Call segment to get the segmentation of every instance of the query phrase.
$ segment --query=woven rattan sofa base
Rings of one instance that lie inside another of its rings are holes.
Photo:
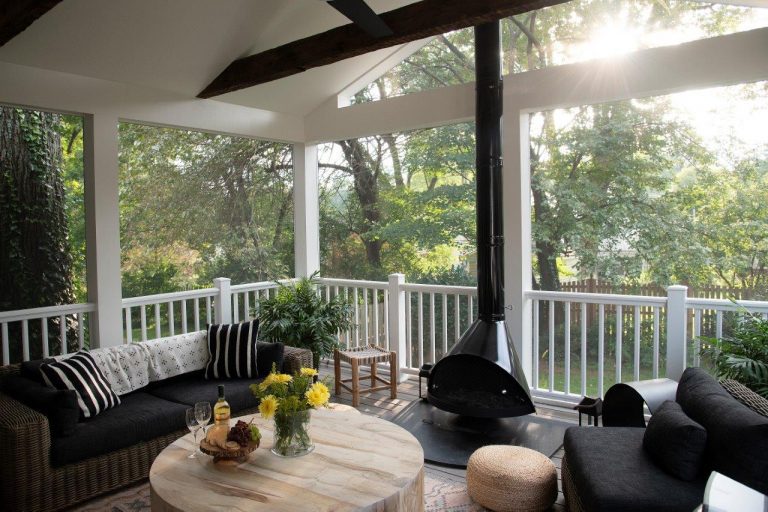
[[[584,512],[585,510],[582,503],[575,486],[567,463],[567,458],[565,454],[561,462],[561,473],[562,489],[566,503],[567,509],[571,512]]]
[[[186,434],[188,430],[181,430],[102,455],[56,468],[50,465],[51,436],[47,417],[5,394],[0,391],[0,502],[2,510],[19,511],[50,511],[62,509],[147,478],[153,461],[162,450],[178,438]],[[293,373],[303,366],[312,367],[312,355],[311,351],[285,346],[283,371]],[[0,378],[19,373],[18,365],[0,367]],[[257,408],[237,411],[237,415],[255,413]]]

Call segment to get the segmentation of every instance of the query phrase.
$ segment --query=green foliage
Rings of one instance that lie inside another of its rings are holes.
[[[745,311],[742,319],[736,326],[732,335],[721,339],[709,338],[702,338],[705,344],[701,351],[702,355],[710,357],[719,377],[736,380],[768,399],[768,321],[757,314],[751,314]]]
[[[271,342],[281,342],[291,346],[312,350],[314,367],[317,368],[321,357],[328,356],[338,344],[337,333],[347,329],[352,325],[351,315],[352,305],[339,294],[326,303],[317,292],[318,272],[288,285],[280,283],[276,296],[261,301],[257,312],[260,322],[260,337]]]

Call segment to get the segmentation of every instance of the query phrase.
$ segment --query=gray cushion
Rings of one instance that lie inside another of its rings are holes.
[[[678,403],[666,400],[655,412],[649,422],[643,440],[643,446],[650,455],[654,462],[672,475],[683,480],[690,481],[696,478],[701,472],[707,434],[703,427],[685,415]]]
[[[186,428],[185,413],[188,406],[166,401],[143,392],[139,391],[122,396],[122,403],[118,406],[107,410],[92,418],[79,423],[72,436],[52,440],[51,461],[54,466],[59,466],[107,453]]]
[[[711,376],[699,368],[687,368],[681,378],[677,392],[677,401],[687,416],[703,426],[707,431],[707,447],[705,453],[705,469],[715,470],[763,493],[768,494],[768,436],[768,418],[761,416],[736,400]]]
[[[690,482],[679,480],[658,467],[642,447],[645,429],[628,427],[571,427],[566,432],[564,442],[565,451],[572,478],[586,510],[598,512],[609,511],[691,511],[702,502],[706,480],[702,477]]]

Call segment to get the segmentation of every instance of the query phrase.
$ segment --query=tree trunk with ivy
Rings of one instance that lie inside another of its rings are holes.
[[[0,311],[39,307],[71,303],[73,298],[71,279],[71,257],[68,245],[68,229],[65,205],[64,185],[61,174],[61,140],[58,130],[59,116],[49,113],[2,107],[0,111],[0,280]],[[39,349],[39,321],[29,324],[32,355]],[[53,338],[58,332],[52,321],[49,330],[53,351],[58,341]],[[15,360],[13,352],[20,347],[13,346],[11,358]],[[10,324],[11,330],[20,327],[16,324]]]

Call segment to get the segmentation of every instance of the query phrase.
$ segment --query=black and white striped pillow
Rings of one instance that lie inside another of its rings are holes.
[[[205,379],[252,378],[258,377],[256,343],[259,325],[258,318],[250,321],[232,324],[208,325],[208,340],[209,360],[206,367],[205,374]]]
[[[61,390],[75,390],[82,417],[91,418],[103,411],[121,404],[119,397],[114,393],[96,364],[92,356],[86,352],[81,351],[65,359],[55,362],[41,364],[40,371],[44,380],[49,387]]]

